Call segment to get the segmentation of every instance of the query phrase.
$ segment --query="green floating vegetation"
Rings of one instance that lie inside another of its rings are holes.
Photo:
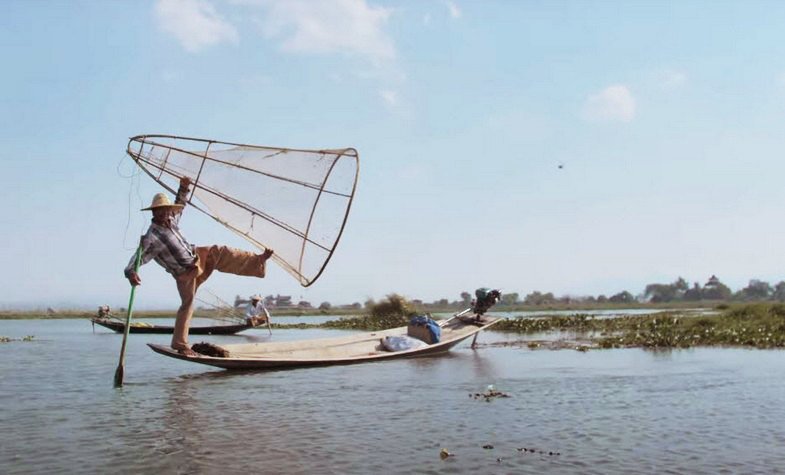
[[[362,317],[333,320],[323,323],[318,327],[336,329],[347,329],[369,331],[378,331],[407,325],[409,321],[409,317],[404,315],[389,315],[375,316],[371,315]]]
[[[493,327],[495,331],[504,331],[520,333],[534,333],[556,331],[596,331],[600,323],[600,319],[595,318],[589,314],[578,313],[573,315],[545,315],[534,318],[520,318],[508,319],[498,323]]]
[[[17,341],[29,342],[34,340],[35,337],[33,335],[29,335],[19,339],[15,339],[5,336],[0,336],[0,343],[7,343]]]
[[[740,346],[760,348],[785,348],[785,305],[763,303],[730,307],[721,314],[715,315],[693,316],[676,312],[666,312],[647,315],[610,318],[596,317],[584,313],[570,316],[548,316],[531,319],[511,319],[497,324],[493,330],[522,333],[533,333],[555,331],[570,331],[587,334],[587,338],[602,348],[642,347],[649,348],[685,348],[697,346]]]
[[[299,323],[293,324],[286,324],[272,323],[271,327],[275,329],[298,329],[296,330],[321,328],[332,329],[343,329],[369,331],[378,331],[408,325],[409,317],[388,315],[379,317],[370,316],[343,318],[336,320],[332,320],[318,324]]]
[[[404,326],[408,324],[410,317],[417,313],[413,310],[413,306],[403,297],[397,294],[389,294],[385,300],[371,305],[370,310],[370,315],[361,317],[344,319],[329,321],[319,326],[323,328],[344,329],[348,329],[368,331],[377,331]]]

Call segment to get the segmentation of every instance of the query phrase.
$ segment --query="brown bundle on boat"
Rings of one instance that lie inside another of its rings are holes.
[[[229,351],[219,346],[206,342],[200,342],[192,345],[192,350],[205,356],[226,358],[230,356]]]

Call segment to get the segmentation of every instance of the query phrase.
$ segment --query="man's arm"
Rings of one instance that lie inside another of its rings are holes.
[[[176,204],[187,205],[187,196],[190,190],[191,181],[189,177],[185,176],[180,179],[180,184],[175,201]]]
[[[140,245],[142,246],[142,255],[140,261],[140,267],[150,261],[157,253],[149,239],[146,236],[141,239]],[[139,276],[135,271],[136,253],[134,253],[124,271],[124,275],[128,279],[132,286],[141,285],[141,280]]]
[[[182,211],[184,210],[187,205],[187,199],[191,182],[190,177],[185,176],[180,179],[180,185],[177,194],[175,198],[175,203],[183,205],[183,207],[174,214],[173,219],[175,223],[179,225],[179,221],[182,215]]]

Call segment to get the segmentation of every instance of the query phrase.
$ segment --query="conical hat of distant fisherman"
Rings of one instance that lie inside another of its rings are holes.
[[[141,209],[141,211],[152,210],[158,208],[182,208],[185,206],[181,204],[175,204],[171,202],[166,194],[162,193],[157,193],[153,198],[150,206],[146,208]]]

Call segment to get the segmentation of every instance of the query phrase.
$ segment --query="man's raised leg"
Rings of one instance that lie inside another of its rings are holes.
[[[204,256],[204,266],[202,274],[199,276],[197,286],[207,279],[213,270],[238,275],[264,278],[266,273],[266,262],[268,258],[261,254],[255,254],[245,251],[225,246],[214,245],[207,248],[201,247],[196,249],[200,259]]]

